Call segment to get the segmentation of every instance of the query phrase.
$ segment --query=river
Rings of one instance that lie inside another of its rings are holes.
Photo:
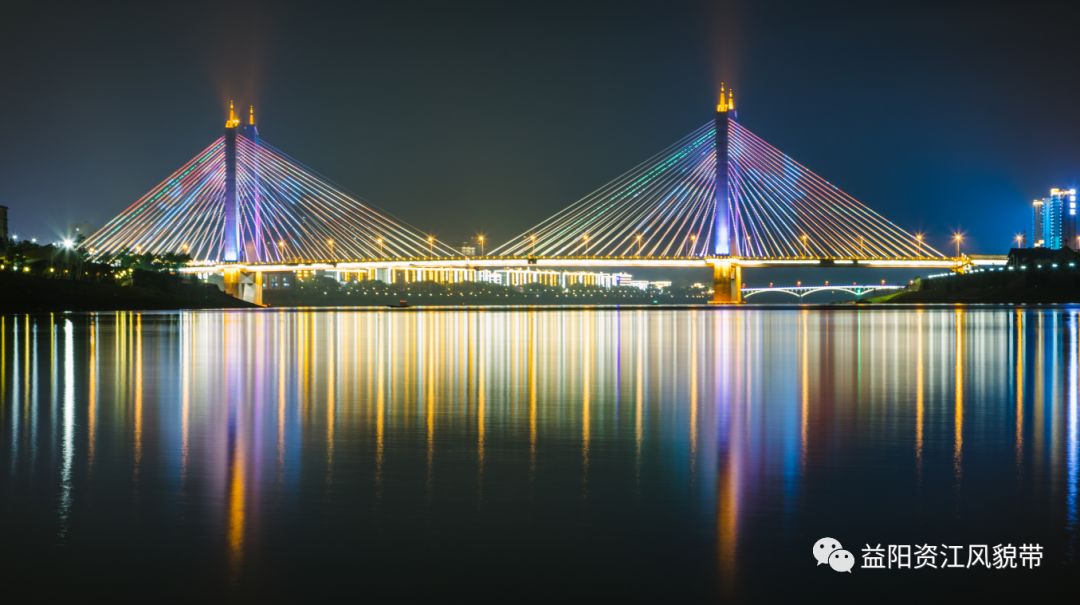
[[[749,307],[713,309],[256,310],[3,316],[0,329],[0,578],[6,587],[32,589],[39,597],[86,596],[405,598],[433,595],[508,600],[540,596],[702,601],[727,596],[755,600],[812,595],[942,594],[990,587],[1032,594],[1077,571],[1080,456],[1078,429],[1078,308],[771,309]],[[864,546],[913,545],[1000,545],[1038,544],[1042,550],[1035,568],[856,568],[848,575],[815,563],[811,546],[826,535],[862,559]]]

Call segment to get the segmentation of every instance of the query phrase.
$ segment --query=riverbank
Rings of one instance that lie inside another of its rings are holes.
[[[137,276],[129,286],[104,281],[57,279],[6,271],[0,273],[0,313],[15,313],[77,311],[148,310],[181,309],[250,308],[256,306],[226,295],[213,285],[195,282],[173,275],[159,275]]]
[[[951,303],[974,304],[1057,304],[1080,303],[1080,270],[1048,266],[1040,269],[999,268],[977,272],[918,279],[910,286],[903,290],[867,299],[866,303],[872,304],[889,303]]]

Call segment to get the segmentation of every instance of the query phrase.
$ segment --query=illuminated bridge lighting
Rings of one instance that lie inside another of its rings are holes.
[[[710,122],[646,161],[492,251],[490,255],[555,257],[581,254],[583,233],[588,233],[588,255],[598,257],[662,257],[709,256],[713,235],[717,150],[715,123]],[[750,132],[732,118],[728,118],[729,142],[726,150],[729,204],[740,259],[944,259],[943,254],[928,245],[920,234],[909,233]]]
[[[307,262],[341,258],[358,260],[427,257],[454,254],[451,248],[421,231],[354,197],[261,139],[242,132],[236,135],[236,175],[237,225],[240,245],[238,262]],[[189,254],[195,262],[225,262],[226,137],[219,138],[86,240],[82,245],[97,258],[106,258],[124,252]]]
[[[662,263],[669,260],[734,261],[747,267],[757,264],[809,263],[944,266],[957,263],[929,245],[921,233],[909,233],[758,137],[736,121],[733,99],[724,99],[716,118],[656,155],[490,252],[484,235],[476,235],[481,258],[466,259],[471,263],[498,262],[585,261]],[[252,109],[246,126],[230,111],[226,133],[81,244],[98,260],[122,253],[184,253],[200,266],[348,264],[411,261],[451,263],[465,258],[441,241],[352,196],[258,137]]]

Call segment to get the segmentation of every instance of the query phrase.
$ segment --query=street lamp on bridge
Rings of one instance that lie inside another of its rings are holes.
[[[376,242],[379,248],[379,251],[380,257],[385,257],[384,250],[384,241],[382,237],[377,237]]]
[[[963,234],[960,232],[955,232],[953,235],[953,240],[956,246],[956,257],[960,259],[961,253],[961,244],[963,241]]]
[[[334,259],[334,240],[332,239],[328,239],[327,242],[329,249],[331,259]]]
[[[690,246],[689,256],[693,256],[696,246],[696,238],[697,238],[696,234],[692,234],[689,236]]]
[[[486,238],[483,234],[477,235],[477,240],[481,250],[481,256],[485,256],[485,244]]]
[[[643,234],[637,234],[635,239],[636,239],[638,251],[639,258],[642,254],[643,242]]]
[[[530,236],[530,242],[531,250],[530,252],[531,256],[536,256],[536,251],[535,249],[537,240],[537,236],[534,234]]]
[[[585,256],[588,256],[589,236],[587,233],[582,235]]]
[[[810,250],[808,244],[808,235],[804,234],[800,238],[804,249],[804,253],[806,257],[811,257]]]
[[[1024,233],[1017,233],[1014,238],[1018,248],[1023,248]],[[1080,242],[1080,237],[1078,237],[1078,242]]]
[[[925,236],[922,232],[915,234],[916,246],[916,255],[917,257],[921,256],[922,252],[922,246],[924,242]]]
[[[427,240],[429,248],[429,257],[433,257],[433,246],[435,239],[433,235],[428,235]]]

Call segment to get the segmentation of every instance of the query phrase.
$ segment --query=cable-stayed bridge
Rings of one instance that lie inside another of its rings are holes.
[[[439,240],[348,193],[259,137],[252,107],[243,125],[231,104],[224,134],[82,243],[92,258],[107,259],[123,253],[182,253],[194,259],[185,272],[224,275],[226,291],[259,303],[263,272],[318,270],[353,272],[373,278],[378,270],[409,273],[415,278],[468,280],[470,271],[494,267],[536,266],[713,267],[714,274],[713,302],[738,302],[742,299],[741,270],[745,267],[797,265],[960,268],[971,259],[948,257],[925,242],[923,235],[909,232],[863,204],[751,132],[738,122],[732,93],[722,90],[714,118],[682,139],[559,212],[485,254],[465,256]]]

